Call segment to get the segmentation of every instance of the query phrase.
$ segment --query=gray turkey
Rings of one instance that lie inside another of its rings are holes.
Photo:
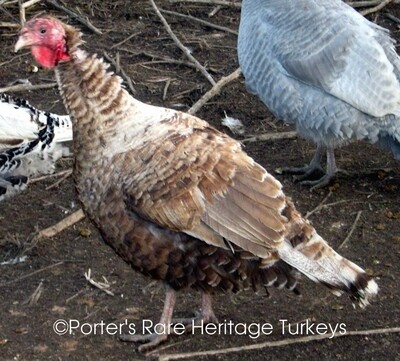
[[[65,143],[72,140],[72,125],[68,115],[61,116],[47,112],[41,111],[35,108],[25,100],[13,97],[2,93],[0,97],[0,201],[10,197],[26,188],[29,178],[36,175],[53,173],[55,167],[55,163],[60,157],[69,155],[69,149]]]
[[[337,171],[334,154],[334,149],[356,139],[369,141],[391,151],[396,159],[400,159],[400,59],[395,50],[394,42],[390,37],[387,30],[367,20],[351,7],[339,0],[243,0],[242,5],[238,44],[239,62],[249,91],[257,95],[277,117],[295,125],[298,133],[316,143],[317,150],[310,164],[306,167],[290,169],[295,173],[303,173],[305,180],[315,169],[321,169],[320,162],[325,151],[327,155],[327,168],[325,176],[316,181],[304,181],[303,183],[316,186],[326,185]]]
[[[165,284],[167,292],[160,323],[170,325],[177,291],[192,288],[202,291],[202,312],[194,322],[208,322],[216,320],[211,305],[211,293],[275,287],[297,291],[298,270],[314,281],[328,287],[336,296],[346,292],[355,303],[365,307],[378,290],[377,284],[358,266],[336,253],[298,212],[289,198],[283,193],[281,184],[242,150],[240,143],[215,129],[206,122],[194,116],[170,109],[145,104],[133,98],[121,85],[121,79],[107,70],[108,66],[95,55],[90,55],[80,48],[82,34],[74,28],[51,17],[33,19],[25,24],[15,45],[16,50],[28,47],[39,64],[55,70],[60,92],[73,121],[74,136],[73,151],[75,159],[73,174],[78,197],[87,216],[98,228],[103,239],[134,269]],[[140,349],[142,351],[159,343],[167,338],[168,332],[148,335],[124,335],[123,340],[146,342]]]

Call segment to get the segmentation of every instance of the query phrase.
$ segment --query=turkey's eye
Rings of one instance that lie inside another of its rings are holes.
[[[47,30],[46,28],[41,28],[40,31],[41,34],[45,34]]]

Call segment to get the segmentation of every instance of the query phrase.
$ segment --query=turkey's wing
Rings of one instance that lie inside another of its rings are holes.
[[[159,225],[173,230],[187,233],[215,246],[227,248],[231,242],[260,257],[266,257],[282,241],[287,219],[281,214],[286,205],[286,199],[281,189],[281,184],[243,152],[239,143],[203,123],[191,125],[193,130],[187,131],[188,122],[181,134],[179,125],[168,124],[172,129],[165,138],[154,146],[124,153],[132,171],[126,179],[124,189],[126,204],[130,210]]]

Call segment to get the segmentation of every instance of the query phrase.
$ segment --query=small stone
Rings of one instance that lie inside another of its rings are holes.
[[[28,329],[25,327],[24,327],[20,326],[22,327],[17,327],[15,330],[16,333],[21,334],[26,334],[28,333]]]
[[[334,192],[338,190],[340,187],[339,181],[338,183],[337,181],[335,182],[330,186],[328,188],[330,192]]]
[[[85,238],[90,237],[92,233],[90,229],[86,228],[81,228],[80,231],[80,236],[85,237]]]
[[[377,174],[379,179],[382,180],[387,177],[387,172],[383,171],[384,170],[379,170]]]
[[[35,345],[33,349],[35,353],[44,353],[48,350],[48,346],[45,344],[40,344],[36,346]]]
[[[54,305],[52,309],[51,310],[52,312],[62,315],[65,313],[66,309],[66,307]]]

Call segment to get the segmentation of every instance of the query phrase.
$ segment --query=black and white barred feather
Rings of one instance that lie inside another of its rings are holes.
[[[72,140],[72,125],[68,115],[61,116],[36,109],[28,101],[0,93],[0,201],[10,197],[26,188],[29,177],[41,174],[51,174],[55,168],[55,163],[60,157],[69,155],[69,150],[65,143]]]

